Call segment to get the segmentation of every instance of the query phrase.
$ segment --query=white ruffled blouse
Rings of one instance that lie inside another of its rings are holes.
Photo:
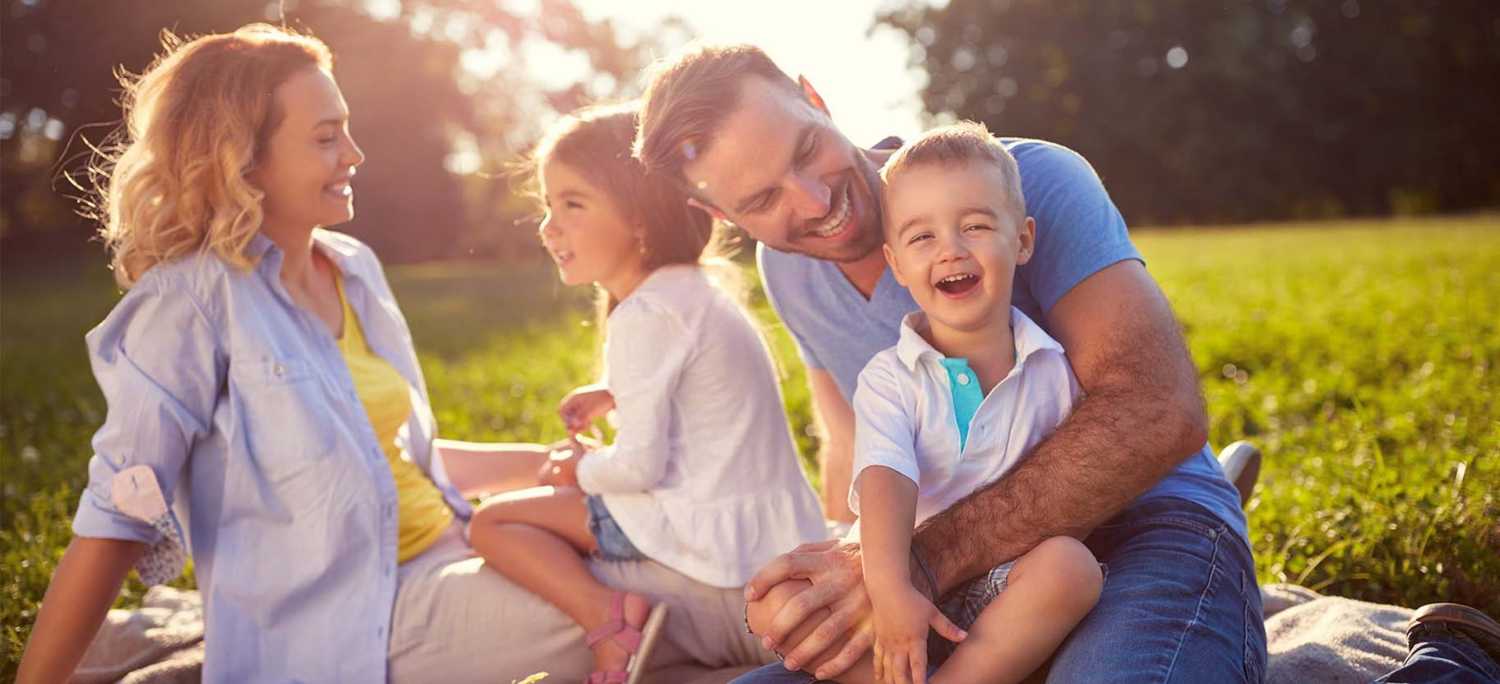
[[[629,539],[643,554],[695,580],[717,587],[740,587],[766,562],[798,545],[827,537],[819,504],[800,467],[770,353],[745,312],[697,266],[670,266],[657,269],[608,316],[605,350],[605,382],[615,398],[618,428],[614,443],[581,459],[577,479],[585,492],[598,495]]]

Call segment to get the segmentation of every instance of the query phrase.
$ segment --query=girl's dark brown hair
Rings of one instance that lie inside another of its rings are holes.
[[[669,265],[678,264],[704,266],[717,286],[743,305],[744,288],[738,267],[728,260],[732,247],[718,224],[707,213],[688,204],[688,198],[678,182],[664,174],[648,172],[645,166],[631,154],[638,123],[639,102],[589,106],[575,111],[553,124],[519,168],[527,192],[539,203],[546,202],[541,191],[541,167],[550,161],[565,164],[605,192],[630,222],[642,230],[643,264],[647,272]],[[602,333],[608,316],[618,302],[600,287],[597,306],[598,328]]]
[[[643,164],[631,155],[638,122],[638,102],[627,103],[590,106],[571,113],[552,126],[535,148],[523,170],[534,193],[538,194],[541,165],[550,161],[567,165],[606,193],[631,224],[642,229],[644,265],[647,271],[671,264],[699,264],[717,257],[719,246],[713,220],[707,213],[688,204],[688,197],[672,179],[648,172]]]

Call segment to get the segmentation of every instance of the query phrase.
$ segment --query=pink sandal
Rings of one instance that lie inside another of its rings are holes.
[[[624,617],[625,592],[617,592],[613,595],[609,620],[587,634],[586,639],[590,648],[607,639],[611,639],[630,655],[625,670],[605,671],[595,671],[586,679],[586,684],[638,684],[644,675],[646,663],[660,635],[667,611],[667,606],[661,602],[653,605],[643,626],[639,628],[627,624]]]

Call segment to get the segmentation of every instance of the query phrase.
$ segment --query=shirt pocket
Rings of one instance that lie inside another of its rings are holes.
[[[335,413],[330,410],[330,399],[311,364],[295,358],[252,357],[232,359],[230,364],[231,392],[237,395],[243,439],[251,459],[264,478],[273,483],[290,479],[326,460],[335,447],[337,425]]]

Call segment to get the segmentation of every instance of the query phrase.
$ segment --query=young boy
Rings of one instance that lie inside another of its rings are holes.
[[[873,657],[843,681],[924,681],[927,677],[929,626],[939,633],[933,640],[934,682],[1018,682],[1042,664],[1093,606],[1103,585],[1099,564],[1082,542],[1066,537],[1055,537],[950,593],[939,610],[924,594],[930,580],[910,576],[910,544],[915,526],[1008,471],[1067,416],[1082,393],[1059,344],[1011,304],[1014,270],[1032,256],[1036,226],[1026,212],[1015,158],[981,125],[966,122],[933,130],[895,154],[881,171],[885,184],[885,256],[896,279],[910,291],[921,310],[905,317],[896,346],[877,354],[862,371],[853,400],[857,426],[850,506],[858,515],[866,585],[873,603],[876,640]]]

